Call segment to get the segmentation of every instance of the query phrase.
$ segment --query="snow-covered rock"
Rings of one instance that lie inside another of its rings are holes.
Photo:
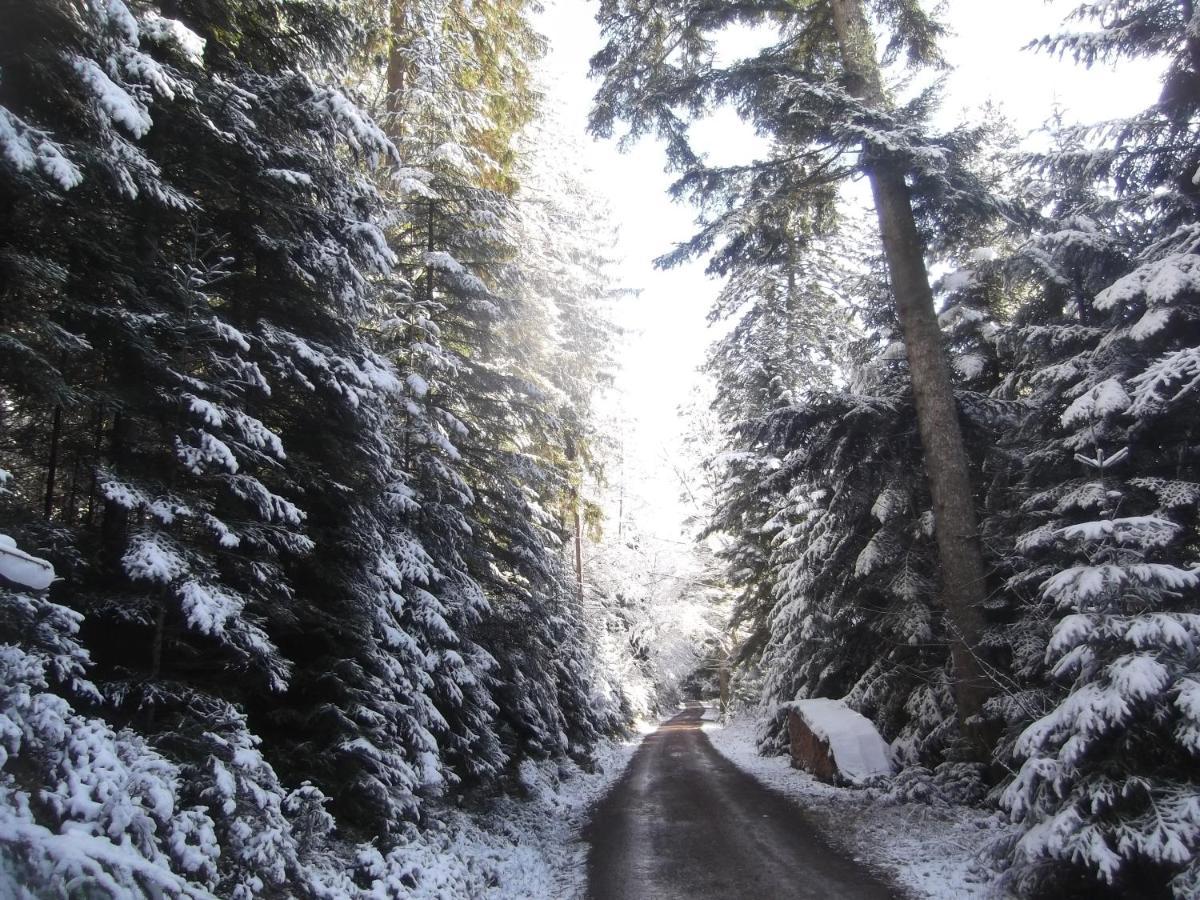
[[[827,782],[861,784],[878,777],[891,775],[894,770],[890,749],[871,721],[848,707],[842,700],[822,699],[809,699],[787,703],[792,763]]]

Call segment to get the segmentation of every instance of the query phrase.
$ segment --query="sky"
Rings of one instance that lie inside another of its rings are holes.
[[[588,60],[600,47],[599,29],[594,20],[596,4],[587,0],[548,0],[536,23],[550,44],[542,75],[548,99],[567,131],[580,145],[579,173],[606,205],[619,234],[617,275],[622,284],[639,292],[620,303],[615,316],[626,332],[618,351],[617,385],[603,403],[608,415],[620,421],[624,450],[623,472],[609,472],[610,484],[625,480],[626,511],[642,532],[668,542],[683,538],[684,520],[695,512],[680,481],[692,479],[680,451],[685,423],[678,410],[705,394],[706,381],[698,371],[713,335],[705,318],[721,284],[703,274],[703,260],[664,272],[653,268],[653,259],[692,235],[692,210],[666,196],[673,176],[664,171],[665,157],[659,142],[644,138],[623,154],[614,141],[595,141],[586,135],[586,119],[596,85],[587,78]],[[978,0],[947,0],[945,18],[955,32],[942,45],[951,67],[942,124],[948,126],[989,100],[998,102],[1021,134],[1034,134],[1056,106],[1064,109],[1068,121],[1089,122],[1120,116],[1148,106],[1157,97],[1157,74],[1150,65],[1122,63],[1119,72],[1104,66],[1088,71],[1069,62],[1021,49],[1030,41],[1051,32],[1075,5],[1074,0],[1006,0],[1002,3],[983,3]],[[696,141],[717,162],[749,161],[765,146],[729,110],[724,110],[695,129]],[[736,56],[753,48],[760,39],[743,31],[724,42],[722,51]]]

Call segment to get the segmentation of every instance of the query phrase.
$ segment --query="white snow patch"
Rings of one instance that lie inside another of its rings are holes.
[[[824,699],[806,699],[782,705],[796,712],[815,735],[829,745],[830,751],[841,774],[854,783],[862,783],[874,777],[891,775],[894,769],[889,747],[870,720],[850,708],[842,700]]]
[[[6,161],[19,172],[39,171],[63,190],[69,190],[79,185],[84,178],[80,169],[64,155],[64,149],[52,140],[43,132],[31,128],[5,108],[0,107],[0,160]]]
[[[1098,384],[1077,398],[1062,415],[1061,420],[1063,426],[1068,428],[1079,424],[1085,424],[1112,414],[1121,413],[1131,405],[1130,397],[1121,384],[1115,379],[1110,378]]]
[[[952,364],[956,372],[963,378],[969,381],[977,378],[986,370],[987,360],[982,355],[975,353],[965,353],[952,357]]]
[[[33,556],[19,549],[14,539],[5,534],[0,534],[0,576],[7,580],[32,590],[46,590],[56,577],[53,567],[48,561]]]
[[[755,746],[755,724],[752,718],[741,715],[724,726],[708,723],[702,726],[714,749],[765,785],[800,805],[833,843],[856,860],[896,881],[910,897],[926,900],[966,900],[997,896],[982,849],[1006,823],[997,813],[958,806],[943,806],[885,801],[877,790],[834,787],[792,767],[787,757],[762,757]]]
[[[942,279],[941,286],[942,293],[951,294],[965,289],[973,285],[974,281],[974,272],[969,269],[959,269],[948,274]]]
[[[428,382],[420,375],[414,372],[407,375],[405,381],[414,395],[419,398],[423,398],[427,395],[429,388]]]
[[[1200,256],[1187,253],[1172,255],[1143,265],[1097,294],[1093,305],[1100,310],[1109,310],[1120,304],[1142,297],[1151,306],[1169,304],[1182,294],[1200,291]]]
[[[280,168],[268,168],[264,170],[264,174],[268,176],[293,186],[302,187],[309,187],[313,184],[312,177],[308,174],[302,171]]]
[[[72,65],[92,95],[100,109],[113,121],[121,125],[135,138],[141,138],[151,129],[152,121],[146,107],[114,82],[93,60],[77,56],[72,59]]]
[[[150,11],[143,18],[140,24],[141,33],[154,43],[175,44],[183,53],[188,60],[197,65],[202,65],[206,41],[178,20],[163,17],[157,13]]]

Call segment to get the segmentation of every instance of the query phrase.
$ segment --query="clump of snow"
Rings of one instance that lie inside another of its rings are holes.
[[[1143,265],[1097,294],[1093,305],[1100,310],[1108,310],[1142,296],[1149,305],[1167,305],[1182,294],[1200,291],[1200,256],[1187,253],[1169,256]]]
[[[70,190],[82,182],[83,176],[78,167],[66,157],[62,147],[50,139],[45,133],[30,127],[7,109],[0,107],[0,162],[5,162],[19,172],[37,171],[64,190]]]
[[[840,773],[851,782],[860,784],[876,777],[891,775],[894,770],[890,749],[872,722],[846,705],[843,700],[823,699],[805,699],[782,705],[796,713],[816,736],[827,744]]]
[[[178,47],[187,59],[198,66],[202,64],[206,41],[178,20],[166,18],[150,10],[140,21],[141,34],[154,43],[173,44]]]
[[[996,896],[985,848],[1006,824],[999,814],[963,806],[893,801],[877,790],[834,787],[791,767],[787,756],[764,757],[757,754],[755,721],[743,715],[723,726],[707,722],[703,729],[715,749],[740,768],[801,806],[833,843],[859,861],[898,883],[910,897],[932,900],[966,900]]]
[[[952,364],[956,372],[965,379],[969,381],[977,378],[985,371],[987,361],[982,355],[975,353],[955,355],[952,359]]]
[[[264,174],[268,176],[293,186],[302,187],[309,187],[313,184],[311,175],[304,172],[296,170],[277,168],[268,168],[264,170]]]
[[[1084,393],[1073,402],[1062,415],[1061,420],[1063,427],[1070,427],[1122,412],[1130,406],[1131,400],[1124,388],[1117,379],[1107,379]]]
[[[19,549],[14,539],[5,534],[0,534],[0,576],[8,581],[32,590],[39,591],[48,589],[56,576],[53,567],[48,561],[33,556]]]
[[[72,62],[74,68],[104,114],[111,120],[122,126],[135,138],[141,138],[151,129],[152,121],[145,106],[114,82],[95,61],[82,57],[75,57]]]
[[[406,382],[413,394],[418,398],[422,398],[427,395],[429,388],[428,382],[420,375],[414,372],[407,375]]]
[[[941,288],[944,293],[951,294],[965,289],[973,285],[975,276],[973,271],[969,269],[959,269],[948,274],[942,279]]]

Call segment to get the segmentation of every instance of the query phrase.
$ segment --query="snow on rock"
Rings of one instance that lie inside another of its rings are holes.
[[[898,883],[906,897],[927,900],[979,900],[997,896],[984,847],[1006,826],[1000,814],[962,806],[892,801],[872,789],[852,789],[829,785],[791,767],[787,756],[763,757],[758,754],[755,738],[756,724],[752,717],[742,716],[723,726],[708,722],[702,727],[714,748],[741,769],[801,806],[833,844],[856,860]]]
[[[53,567],[49,562],[26,553],[18,548],[15,540],[6,534],[0,534],[0,578],[31,590],[46,590],[54,580],[55,574]]]
[[[844,779],[854,784],[861,784],[873,778],[890,775],[894,772],[890,749],[871,721],[848,707],[842,700],[822,699],[806,699],[782,705],[789,710],[789,729],[794,763],[826,780]]]

